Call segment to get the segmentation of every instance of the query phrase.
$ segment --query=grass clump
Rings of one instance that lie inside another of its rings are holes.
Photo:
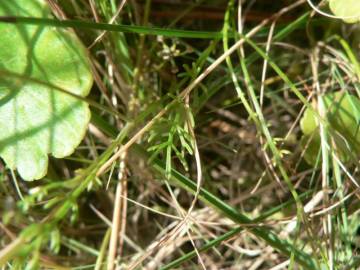
[[[38,18],[0,18],[1,23],[40,25],[44,27],[73,28],[87,49],[95,84],[86,100],[91,108],[91,122],[84,140],[71,156],[60,160],[51,157],[47,176],[31,183],[22,181],[15,171],[8,170],[2,165],[0,186],[1,214],[0,265],[5,269],[313,269],[357,269],[359,265],[359,246],[357,241],[359,216],[358,189],[358,141],[349,139],[347,127],[334,127],[332,110],[326,99],[336,92],[359,98],[359,24],[347,24],[317,13],[306,1],[281,1],[270,4],[266,1],[165,1],[155,0],[133,1],[50,1],[48,3],[56,19]],[[312,147],[312,136],[301,129],[300,122],[304,113],[311,114],[317,142],[315,157],[309,162],[308,154]],[[351,134],[355,136],[359,116],[354,112]],[[347,161],[339,155],[339,139],[346,148]],[[329,9],[326,3],[317,7],[327,13]]]

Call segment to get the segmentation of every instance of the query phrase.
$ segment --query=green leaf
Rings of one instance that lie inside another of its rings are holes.
[[[358,0],[329,0],[329,5],[332,12],[338,17],[339,17],[348,23],[355,23],[360,21],[360,1]]]
[[[7,24],[0,24],[0,156],[9,168],[18,170],[21,177],[26,180],[39,179],[46,175],[48,163],[48,153],[57,158],[61,158],[71,154],[84,137],[90,117],[90,111],[87,103],[75,96],[83,97],[88,94],[93,82],[90,68],[85,49],[74,33],[68,30],[38,26]],[[1,0],[0,5],[0,16],[26,16],[51,18],[51,12],[45,0]],[[58,87],[67,91],[59,91]]]
[[[359,127],[360,119],[360,99],[345,92],[337,92],[324,95],[324,102],[327,110],[325,122],[327,122],[329,131],[332,139],[335,145],[335,150],[340,159],[345,162],[350,160],[354,156],[358,156],[360,152],[360,131]],[[301,141],[301,146],[307,146],[305,153],[305,160],[310,164],[314,165],[320,150],[321,141],[320,137],[318,120],[316,117],[314,112],[308,108],[305,111],[300,123],[301,129],[304,134]],[[312,108],[316,109],[315,106]]]

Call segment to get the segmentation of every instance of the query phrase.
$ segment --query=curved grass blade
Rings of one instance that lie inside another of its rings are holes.
[[[218,245],[234,236],[243,231],[244,227],[240,226],[230,230],[224,234],[210,241],[201,247],[196,251],[200,252],[204,252]],[[161,270],[167,270],[172,269],[179,266],[183,263],[197,256],[197,254],[195,250],[192,251],[185,254],[179,258],[171,262],[160,269]],[[271,209],[265,213],[258,217],[253,220],[259,222],[263,220],[284,208],[291,205],[295,202],[293,199],[289,201]],[[300,195],[301,199],[307,198],[311,193],[313,191],[308,191]]]
[[[267,229],[252,226],[257,222],[252,220],[238,211],[234,208],[226,203],[216,196],[202,187],[198,198],[235,222],[244,225],[250,226],[249,231],[258,237],[262,239],[271,246],[279,251],[283,254],[290,257],[294,253],[295,260],[306,269],[314,270],[317,269],[315,262],[311,256],[296,248],[289,242],[278,238],[274,233]],[[180,173],[173,169],[171,169],[170,179],[175,184],[180,186],[194,194],[197,189],[196,183]],[[114,137],[117,135],[116,130],[104,121],[100,121],[100,116],[92,119],[93,124],[102,130],[106,131],[110,136],[109,132]],[[163,175],[166,175],[166,165],[158,159],[154,159],[151,165],[154,170]],[[131,149],[133,152],[148,161],[149,155],[139,144],[134,144]]]

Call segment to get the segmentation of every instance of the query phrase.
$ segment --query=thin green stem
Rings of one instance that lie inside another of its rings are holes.
[[[201,39],[218,39],[222,37],[222,32],[194,31],[186,30],[170,29],[166,29],[155,27],[148,27],[129,25],[99,23],[76,20],[61,20],[45,18],[22,17],[10,16],[0,16],[0,23],[26,24],[33,25],[46,26],[50,26],[64,28],[77,28],[82,29],[101,30],[115,32],[133,33],[137,34],[154,35],[160,35],[166,37],[190,38]]]

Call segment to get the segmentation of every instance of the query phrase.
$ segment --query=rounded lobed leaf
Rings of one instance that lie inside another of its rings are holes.
[[[360,1],[358,0],[329,0],[329,6],[332,12],[338,17],[344,20],[345,22],[350,23],[355,23],[360,21]]]
[[[328,130],[331,138],[335,144],[335,150],[342,161],[347,161],[360,153],[360,131],[359,127],[360,115],[360,99],[345,92],[337,92],[335,93],[326,94],[323,98],[327,110],[325,119],[328,123]],[[308,108],[306,109],[300,122],[300,126],[303,133],[303,136],[301,140],[301,145],[307,148],[305,151],[305,160],[310,164],[314,165],[320,150],[321,141],[320,137],[318,120],[314,112]],[[316,109],[315,106],[312,108]]]
[[[75,34],[70,31],[51,27],[9,24],[0,24],[0,156],[10,169],[17,169],[21,177],[26,180],[39,179],[46,175],[48,163],[48,153],[57,158],[61,158],[71,154],[84,137],[90,118],[90,111],[87,103],[75,96],[86,96],[89,92],[93,82],[91,71],[85,49]],[[2,0],[0,4],[0,16],[51,17],[51,12],[44,0]],[[60,90],[65,88],[65,92]]]

